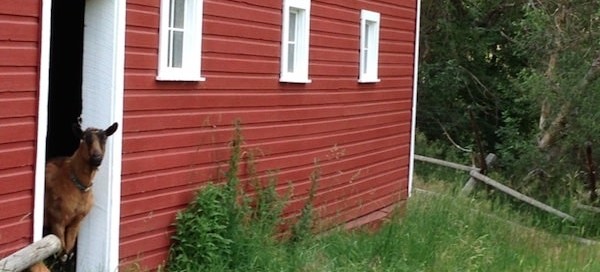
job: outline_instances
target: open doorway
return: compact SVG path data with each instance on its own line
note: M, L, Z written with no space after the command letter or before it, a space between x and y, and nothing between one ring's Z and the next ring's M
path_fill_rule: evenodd
M81 114L82 108L82 96L81 92L83 51L83 33L85 1L53 1L51 11L50 59L48 101L48 128L46 142L46 159L59 156L69 156L76 150L79 141L72 132L71 126Z
M52 1L51 12L50 49L48 93L46 152L46 159L62 156L70 156L78 148L79 140L73 132L72 126L78 119L82 112L82 73L85 1L59 1ZM76 256L77 249L75 248L73 257L64 263L57 260L51 260L52 271L75 271ZM43 230L45 236L48 230Z
M119 128L106 143L106 150L103 162L95 177L92 189L95 199L92 209L82 223L77 242L75 264L72 268L78 271L118 271L118 265L122 136L123 126L123 87L124 74L126 1L110 0L79 0L75 1L53 0L44 0L42 7L42 23L37 148L35 182L34 239L40 239L42 235L44 200L44 166L46 158L71 155L77 147L79 141L72 133L72 125L80 115L82 119L82 127L95 127L104 128L114 122L119 122Z

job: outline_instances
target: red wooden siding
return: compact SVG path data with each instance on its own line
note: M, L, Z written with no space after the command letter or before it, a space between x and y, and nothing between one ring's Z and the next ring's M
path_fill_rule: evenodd
M0 258L6 256L30 243L32 239L32 223L35 147L38 86L40 0L2 0L0 4L0 206L2 210L0 214Z
M406 198L407 192L416 9L416 0L384 0L360 1L312 0L311 15L309 84L279 84L279 67L282 0L258 0L244 1L204 0L202 75L206 77L206 82L156 82L158 44L159 0L127 0L123 162L120 259L123 267L133 263L152 269L166 260L175 213L186 206L197 189L207 181L216 180L219 172L226 164L234 119L241 119L246 148L255 148L261 152L257 160L259 172L278 169L282 189L292 182L294 195L285 213L290 217L302 207L310 186L309 177L315 159L319 160L322 173L315 202L319 215L326 224L341 223L373 212ZM358 84L360 8L381 13L379 84Z

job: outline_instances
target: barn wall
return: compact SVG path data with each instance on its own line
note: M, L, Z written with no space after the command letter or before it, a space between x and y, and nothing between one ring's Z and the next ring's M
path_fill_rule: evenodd
M39 38L40 0L2 0L0 4L0 208L0 257L5 256L30 243L32 239L32 224L35 147L39 59Z
M206 82L160 82L155 80L157 66L159 11L159 0L127 0L124 123L120 256L123 267L134 262L144 267L157 267L167 256L175 213L186 206L201 185L217 179L228 158L228 142L231 138L233 120L240 118L246 147L261 150L257 160L258 171L279 170L279 179L284 187L289 180L294 187L292 200L286 211L291 215L304 204L310 184L308 179L315 159L319 159L322 174L315 202L319 215L324 222L339 223L367 214L406 198L407 190L416 8L416 1L379 0L367 1L312 0L311 16L309 84L279 84L279 63L281 31L281 0L226 1L220 0L205 0L204 9L202 72ZM358 84L360 8L381 12L379 84Z

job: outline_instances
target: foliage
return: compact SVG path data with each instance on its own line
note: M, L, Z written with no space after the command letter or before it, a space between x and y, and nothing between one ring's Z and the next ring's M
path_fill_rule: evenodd
M320 177L320 169L317 161L315 161L315 167L310 176L311 186L309 190L308 198L304 205L299 217L296 223L292 227L290 240L292 243L296 243L301 242L310 238L312 234L313 222L313 202L317 187L318 181Z
M428 139L447 142L446 136L450 136L456 143L464 147L473 146L473 123L470 117L470 111L475 117L474 121L483 134L483 140L488 152L493 151L500 140L495 131L504 126L504 115L508 115L515 121L528 121L531 113L525 110L531 106L531 101L524 99L512 89L512 81L521 70L526 62L524 57L514 54L515 46L508 37L518 30L512 21L521 16L520 4L525 1L465 1L445 0L441 1L425 0L422 4L421 27L421 42L417 119L417 125ZM518 123L518 127L531 129L525 124Z
M525 218L501 206L492 207L489 202L463 198L456 198L445 196L422 195L417 193L409 199L405 215L401 218L396 217L386 223L376 234L360 230L348 233L338 232L320 238L317 244L311 247L323 252L325 261L317 271L593 271L599 268L598 255L598 246L586 246L553 236L538 230L509 222Z
M586 141L592 143L596 157L600 142L598 120L600 116L597 106L600 102L600 82L594 65L600 50L600 1L581 0L525 1L469 0L465 1L447 0L438 1L424 0L422 4L421 25L421 43L417 119L417 126L429 145L442 143L449 148L455 145L480 153L473 134L479 129L483 139L483 153L494 152L499 156L499 166L495 170L509 181L509 185L543 201L555 202L567 207L574 202L585 199L583 185L587 179L583 146ZM443 155L452 155L444 150Z
M293 226L292 241L289 247L281 247L287 243L278 239L280 228L283 223L281 215L287 196L280 196L276 189L277 181L276 176L273 172L265 183L256 176L254 152L241 150L243 142L240 123L236 121L228 168L225 174L226 182L218 185L209 183L202 188L186 209L178 214L175 223L176 231L174 235L167 266L168 271L282 271L285 266L280 260L293 258L295 264L305 264L310 256L300 257L305 255L289 254L298 247L291 245L301 241L306 241L312 237L312 203L319 175L318 167L311 176L312 185L309 198L297 223ZM247 155L248 178L250 190L245 193L240 185L239 165L242 154Z

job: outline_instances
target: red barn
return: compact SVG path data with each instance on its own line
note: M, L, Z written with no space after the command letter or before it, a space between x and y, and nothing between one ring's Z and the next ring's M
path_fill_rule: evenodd
M377 217L377 212L407 199L410 188L414 125L416 54L418 50L419 0L144 0L110 1L5 0L0 2L0 193L0 256L5 256L42 237L44 164L47 157L71 154L78 142L71 134L70 126L81 114L84 126L105 127L116 121L122 125L107 143L107 153L93 188L97 202L79 234L77 269L110 271L133 264L152 269L164 262L168 252L175 214L186 206L201 185L216 178L227 160L233 120L240 119L246 146L261 151L257 161L258 171L279 170L279 181L292 184L294 194L287 211L293 213L306 200L313 163L318 158L322 172L315 203L320 221L335 224L353 221L366 222Z

